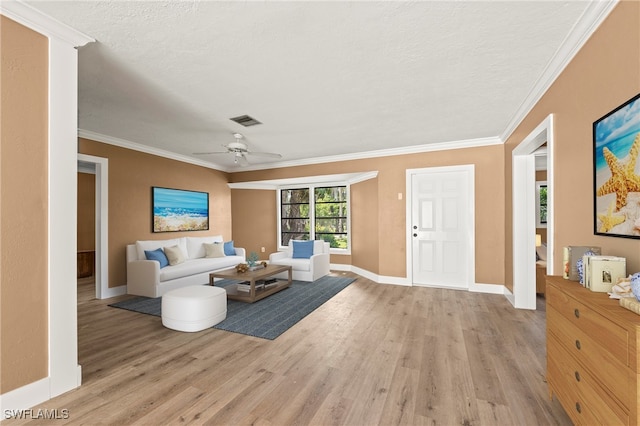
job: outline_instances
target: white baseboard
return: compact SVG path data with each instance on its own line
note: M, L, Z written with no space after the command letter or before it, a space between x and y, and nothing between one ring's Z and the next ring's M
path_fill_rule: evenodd
M492 284L475 283L470 286L469 291L471 292L475 292L493 294L497 294L504 295L506 289L504 285Z
M20 410L25 410L40 404L50 399L50 379L47 377L11 391L4 394L0 395L0 409L1 415L0 420L4 420L8 418L14 413Z
M330 269L334 270L349 271L355 273L380 284L387 284L405 286L411 286L413 285L408 278L404 277L382 276L352 265L336 264L332 264ZM470 292L475 292L493 294L505 294L506 289L504 285L496 284L473 283L468 289L464 288L458 290L466 290ZM437 288L437 286L433 286L432 287Z
M387 284L407 286L411 285L405 277L399 277L381 276L361 268L354 266L350 266L350 271L362 276L375 282L381 284Z
M386 284L404 286L412 286L412 283L405 277L379 276L377 283Z
M330 264L330 270L341 271L351 271L351 265L345 264Z
M505 286L504 289L504 295L507 299L512 305L515 309L515 297L513 293Z
M82 369L81 365L76 365L76 379L62 389L54 390L51 377L47 377L0 395L0 421L19 416L21 411L28 410L64 393L68 392L82 385Z

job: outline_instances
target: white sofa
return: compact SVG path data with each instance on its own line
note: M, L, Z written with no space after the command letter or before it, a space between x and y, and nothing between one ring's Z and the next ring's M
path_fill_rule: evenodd
M292 266L292 276L293 280L312 282L330 273L330 247L329 243L321 240L315 240L313 243L313 254L308 258L293 258L293 246L294 240L290 240L287 248L283 251L270 254L269 259L269 263L279 265L285 265Z
M134 244L128 245L126 249L127 269L127 294L151 297L160 297L168 291L192 285L209 284L209 273L218 270L231 268L246 261L246 254L243 248L235 248L235 255L210 258L205 257L204 243L210 244L215 242L222 243L222 236L211 236L209 237L185 237L173 239L161 240L138 241ZM183 254L185 261L179 264L171 265L160 268L160 263L155 260L147 260L145 252L172 246L178 246Z

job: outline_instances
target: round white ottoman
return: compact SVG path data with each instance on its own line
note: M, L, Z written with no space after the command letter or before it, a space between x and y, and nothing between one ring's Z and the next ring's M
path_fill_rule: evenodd
M227 294L224 288L205 285L195 285L169 291L162 296L161 307L162 324L168 328L180 331L191 332L199 331L209 328L225 319L227 311Z

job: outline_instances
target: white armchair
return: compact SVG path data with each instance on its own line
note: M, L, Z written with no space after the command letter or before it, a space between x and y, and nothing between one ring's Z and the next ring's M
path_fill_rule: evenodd
M270 254L269 259L269 263L279 265L287 265L292 266L292 278L295 280L312 282L330 273L330 243L320 240L313 241L313 254L308 258L294 258L293 248L294 240L291 240L287 248L283 251Z

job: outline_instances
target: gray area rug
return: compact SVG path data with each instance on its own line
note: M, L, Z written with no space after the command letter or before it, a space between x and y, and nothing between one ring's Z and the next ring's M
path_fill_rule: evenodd
M231 300L227 300L227 318L212 328L219 329L272 340L276 338L296 323L330 299L354 281L354 278L326 276L314 282L293 281L290 287L252 304ZM161 298L151 298L136 296L136 297L109 305L109 306L161 317ZM216 282L216 286L224 287L236 282L229 280Z

